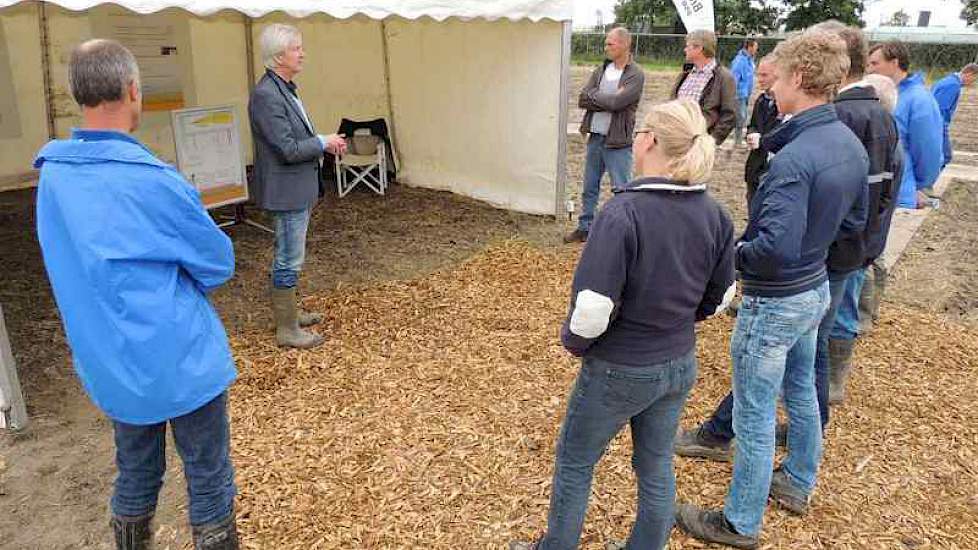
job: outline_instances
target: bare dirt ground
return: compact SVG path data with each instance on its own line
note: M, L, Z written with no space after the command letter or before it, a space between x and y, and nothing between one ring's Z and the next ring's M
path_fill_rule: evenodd
M472 380L492 385L517 380L516 386L474 388L489 405L467 400L439 412L471 419L498 405L506 416L498 423L462 423L490 439L449 438L469 453L455 467L474 465L464 478L479 498L431 499L459 512L453 516L425 509L425 499L404 494L403 504L358 493L356 510L334 505L355 494L354 480L370 484L363 471L329 475L331 492L319 494L313 484L294 495L275 452L264 447L277 425L252 404L265 390L284 403L314 389L321 374L307 362L335 358L344 399L391 399L410 410L425 400L411 402L379 385L348 393L357 376L356 362L372 362L371 355L332 357L342 350L369 351L377 341L336 326L336 346L318 355L287 355L286 360L300 360L295 380L289 380L290 365L264 368L281 358L269 343L266 291L271 239L250 228L232 229L238 262L237 277L215 297L241 362L242 380L231 396L243 510L242 532L252 548L501 548L511 535L528 535L542 526L553 441L574 367L565 357L526 379L520 378L544 358L557 357L552 345L537 344L556 331L577 249L558 242L571 223L504 212L450 194L394 186L386 199L360 193L324 204L314 215L303 289L311 303L341 309L372 304L381 287L406 292L392 307L409 307L412 289L450 274L470 276L467 293L442 297L449 312L461 307L460 319L492 329L492 340L468 342L484 362ZM967 403L977 390L975 358L944 346L978 338L978 289L975 285L978 219L974 205L975 183L954 185L937 213L929 218L892 275L883 329L863 346L868 375L856 386L860 406L844 408L829 437L839 449L826 476L816 519L801 521L776 513L768 519L771 548L976 548L958 532L975 532L978 503L974 409ZM108 549L107 503L113 477L111 426L86 398L76 381L34 237L32 191L0 193L0 297L34 426L25 434L0 438L0 549ZM599 477L586 542L593 549L607 535L623 536L629 522L631 490L626 454L619 439ZM509 260L527 279L514 287L535 297L549 317L530 323L510 311L475 317L462 301L482 299L471 293L500 283L472 272L470 260L492 266ZM188 548L181 467L173 452L159 510L156 539L161 548ZM711 189L741 227L744 217L741 151L720 154ZM722 351L700 354L704 369L685 422L697 421L723 392L729 379ZM729 475L727 468L714 480L707 465L678 461L681 494L700 502L717 503ZM378 479L393 483L403 478L406 492L430 490L430 480L404 456L384 454ZM978 151L978 100L970 90L963 98L954 131L958 149ZM568 198L578 199L584 144L579 136L570 136ZM384 428L374 404L363 402L343 417L365 419L363 439L375 441L369 430ZM487 488L478 485L479 474L516 461L523 473ZM674 75L649 73L644 104L665 99ZM439 395L470 383L437 371L425 380L425 390ZM706 328L702 337L720 349L730 324L720 319ZM297 502L322 503L324 514L309 518L295 511ZM520 331L533 331L534 337L500 356L500 341L520 342ZM939 369L942 374L915 385L917 368ZM541 404L519 398L525 409L505 405L507 398L545 395ZM363 516L360 506L374 507L393 524ZM423 439L397 439L424 452L434 452ZM588 69L574 68L573 98ZM530 241L528 247L497 246L513 237ZM325 415L316 429L327 430L341 421ZM317 446L283 445L290 452L316 452ZM482 366L503 362L500 374L489 375ZM372 367L364 380L379 380L383 373ZM697 547L677 536L674 547ZM398 374L396 383L409 384L411 378ZM428 416L438 427L446 418ZM462 334L477 340L487 333Z

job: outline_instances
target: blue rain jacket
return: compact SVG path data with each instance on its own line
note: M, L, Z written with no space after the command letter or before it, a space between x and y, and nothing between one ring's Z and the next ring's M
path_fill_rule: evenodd
M33 165L40 170L36 212L38 236L46 268L73 355L74 366L86 390L96 405L114 420L137 425L153 424L192 412L222 393L235 379L236 371L222 323L205 295L234 275L233 245L205 211L197 193L173 167L157 159L133 137L112 131L75 130L70 139L49 142L38 154Z
M916 208L916 194L919 190L933 186L941 171L944 157L943 144L943 122L937 102L924 85L922 74L913 74L901 81L898 87L898 102L894 113L904 154L904 170L898 198L898 206L905 208Z
M943 145L944 155L943 162L945 166L951 162L953 154L949 131L952 120L957 108L963 84L961 77L959 73L952 73L934 84L932 88L932 93L938 104L944 123Z
M753 88L755 76L755 63L752 57L742 48L732 62L730 70L734 77L737 89L737 95L739 99L750 98Z

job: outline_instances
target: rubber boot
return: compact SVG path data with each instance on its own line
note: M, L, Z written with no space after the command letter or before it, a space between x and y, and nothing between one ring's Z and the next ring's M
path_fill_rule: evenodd
M298 325L301 327L306 327L315 325L321 323L324 319L324 314L317 312L312 312L306 311L300 307L297 315Z
M150 550L152 546L152 532L151 525L153 514L151 513L142 516L130 517L113 515L110 522L114 534L116 550Z
M296 304L296 292L295 288L282 289L278 288L272 288L272 298L276 329L276 340L279 346L306 349L316 347L324 342L324 338L317 334L302 330L298 323L298 310Z
M888 272L882 260L878 259L872 264L874 289L874 301L872 305L872 318L874 322L878 321L881 302L885 293L888 277Z
M233 513L226 519L216 522L192 527L194 550L239 550L239 543L235 520L235 514Z
M829 339L829 401L830 405L835 405L843 402L845 398L846 388L847 381L851 371L851 361L853 350L854 340L848 339Z
M867 267L858 302L858 315L859 323L858 334L865 335L870 333L874 327L875 319L873 315L876 291L875 282L875 272L872 267Z

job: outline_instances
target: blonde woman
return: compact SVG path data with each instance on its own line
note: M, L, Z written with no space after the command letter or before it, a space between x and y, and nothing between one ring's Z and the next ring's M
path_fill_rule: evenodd
M712 168L716 146L697 103L680 99L654 107L636 132L633 147L635 180L620 189L599 213L576 270L569 314L561 332L564 347L583 360L557 445L556 460L547 533L534 543L512 542L512 550L569 550L578 546L591 488L593 469L611 440L627 423L632 428L633 464L638 480L638 506L636 520L624 549L663 549L673 525L675 482L672 466L672 442L686 398L696 378L694 323L720 311L733 295L733 226L727 213L706 191L706 181Z

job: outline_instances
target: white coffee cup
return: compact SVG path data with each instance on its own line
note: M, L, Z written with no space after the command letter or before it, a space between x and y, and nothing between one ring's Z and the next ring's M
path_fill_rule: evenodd
M750 150L758 149L760 142L761 134L754 132L755 133L750 133L746 135L746 142Z

